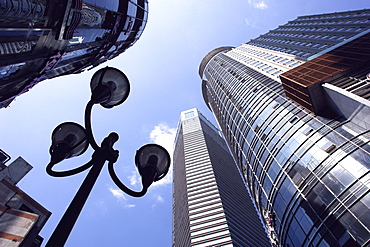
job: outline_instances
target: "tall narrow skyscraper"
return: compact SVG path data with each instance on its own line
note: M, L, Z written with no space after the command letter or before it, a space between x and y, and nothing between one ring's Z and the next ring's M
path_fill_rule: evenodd
M194 246L271 246L264 229L238 170L224 140L217 129L196 109L182 112L175 141L173 189L173 246L179 247Z
M270 238L275 246L370 246L370 240L370 81L369 77L370 51L370 10L362 10L320 15L303 16L236 48L222 47L212 51L202 60L199 71L202 82L203 97L207 105L214 114L250 190L251 194L268 230Z

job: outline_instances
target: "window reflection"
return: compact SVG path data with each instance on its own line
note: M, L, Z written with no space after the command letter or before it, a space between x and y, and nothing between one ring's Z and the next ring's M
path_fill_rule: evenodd
M13 75L14 75L19 71L20 71L25 64L26 63L17 63L19 64L14 64L6 66L4 66L0 67L0 78L10 77L8 76Z
M345 188L345 186L340 182L338 178L333 175L332 173L328 173L322 180L325 185L329 187L332 192L336 195L339 195Z
M97 6L101 8L106 9L113 11L118 11L118 8L120 0L84 0L85 3L88 3L92 5Z
M301 161L298 161L291 169L288 174L292 179L293 183L299 186L303 183L305 179L309 174L310 172L305 165L302 164Z

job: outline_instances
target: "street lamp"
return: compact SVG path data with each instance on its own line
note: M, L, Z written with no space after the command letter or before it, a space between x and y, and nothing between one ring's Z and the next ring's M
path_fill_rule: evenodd
M111 108L122 103L127 99L130 89L130 85L127 77L119 70L111 67L107 67L97 71L93 76L91 80L91 98L86 107L85 112L85 128L76 123L70 122L66 122L59 125L55 128L52 134L52 141L50 149L51 160L46 169L48 174L55 177L61 177L70 176L91 168L85 179L79 189L47 243L45 247L58 247L64 245L83 207L104 164L108 161L108 170L111 177L115 184L123 191L131 196L138 197L145 195L149 186L155 181L162 179L168 172L170 164L170 157L167 151L162 147L156 144L146 144L137 151L135 157L135 163L142 178L142 190L139 192L133 191L127 187L120 181L115 172L113 165L118 160L119 151L113 149L113 145L119 138L118 134L114 132L110 133L102 142L100 147L96 142L93 135L91 125L91 115L93 104L99 104L106 108ZM91 160L82 166L66 171L56 171L52 168L62 160L81 155L86 151L90 144L94 150Z

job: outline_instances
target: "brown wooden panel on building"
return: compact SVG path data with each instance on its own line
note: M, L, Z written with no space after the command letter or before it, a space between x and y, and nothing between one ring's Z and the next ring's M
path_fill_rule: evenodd
M358 66L360 66L370 61L370 33L369 33L356 39L333 50L307 62L280 75L280 78L287 96L287 97L301 105L312 112L317 114L325 107L324 96L321 88L321 84L330 79Z

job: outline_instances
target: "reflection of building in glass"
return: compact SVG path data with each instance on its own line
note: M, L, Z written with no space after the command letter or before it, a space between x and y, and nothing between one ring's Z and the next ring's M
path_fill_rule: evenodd
M217 129L196 109L182 112L176 138L174 156L173 201L173 246L180 247L195 246L271 246L254 206L247 192L246 187L224 140Z
M126 0L72 0L60 1L52 0L48 1L44 0L10 0L1 4L0 13L0 108L8 106L15 97L27 91L40 81L58 76L81 72L96 66L119 55L138 40L147 22L148 8L147 0L130 1Z
M19 157L8 166L4 165L11 158L0 149L0 231L0 246L41 246L43 239L42 237L38 235L44 225L50 216L51 213L15 185L33 168L23 158Z
M258 210L263 217L272 242L277 246L370 246L370 240L370 90L370 81L365 77L369 73L370 55L370 10L347 12L300 17L236 48L224 47L216 49L207 54L201 63L199 72L202 79L202 90L205 102L214 114L222 130L237 163L244 176Z
M85 4L82 9L81 11L82 17L80 24L87 26L95 26L99 27L99 24L102 23L102 18L103 14L104 13L100 14L92 8L88 6Z

